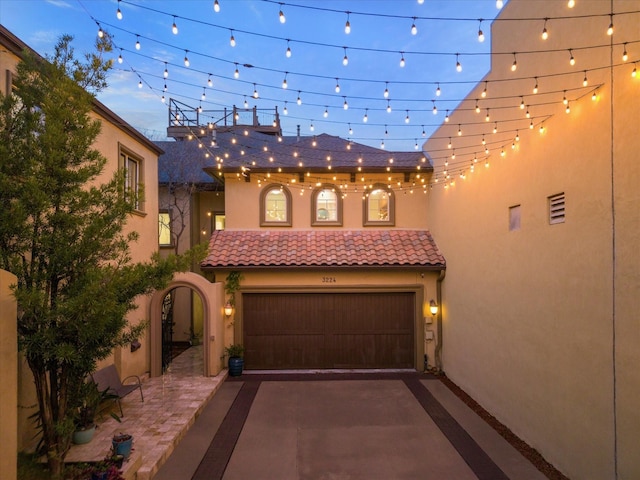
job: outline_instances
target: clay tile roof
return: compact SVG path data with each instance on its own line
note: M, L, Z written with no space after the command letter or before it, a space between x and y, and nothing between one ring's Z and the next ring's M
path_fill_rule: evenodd
M276 231L272 230L256 231L215 231L211 236L208 255L201 265L203 269L224 268L289 267L348 267L352 266L375 267L387 266L402 267L444 268L445 260L428 231L420 230L390 230L352 231L347 230L297 231Z

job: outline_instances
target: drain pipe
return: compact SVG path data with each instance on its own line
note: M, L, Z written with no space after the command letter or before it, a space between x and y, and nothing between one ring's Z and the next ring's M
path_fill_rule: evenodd
M442 318L442 283L446 275L446 270L442 269L436 283L436 301L439 307L436 318L437 338L437 342L435 348L435 363L438 375L443 373L442 354L443 337Z

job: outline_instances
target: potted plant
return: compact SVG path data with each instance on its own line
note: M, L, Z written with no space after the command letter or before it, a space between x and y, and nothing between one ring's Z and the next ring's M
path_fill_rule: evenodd
M244 362L243 357L244 349L243 345L239 344L233 344L225 348L225 352L228 357L228 367L230 376L241 376L244 366Z
M92 381L82 382L79 390L78 401L79 403L76 412L75 423L76 429L73 435L72 440L74 444L84 444L90 442L95 432L96 425L95 420L100 404L105 398L104 392L100 392L96 383Z
M121 455L123 458L125 460L129 458L132 448L133 437L129 434L120 433L113 436L112 441L112 457L115 457Z

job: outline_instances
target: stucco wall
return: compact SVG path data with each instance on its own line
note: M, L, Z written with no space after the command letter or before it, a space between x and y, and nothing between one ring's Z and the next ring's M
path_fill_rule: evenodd
M18 424L18 401L17 387L18 383L17 346L17 305L10 289L11 285L16 283L16 276L6 271L0 269L0 382L3 386L0 390L0 443L3 447L3 453L0 457L0 478L8 480L17 478Z
M638 182L640 178L637 112L640 107L639 80L630 78L631 65L589 72L591 86L603 83L594 102L590 93L571 103L571 114L566 114L560 101L544 124L544 133L521 128L515 151L508 148L503 158L493 146L487 169L479 162L474 173L449 188L435 187L430 194L430 228L448 263L443 299L445 372L475 399L572 479L617 478L640 478L640 462L635 445L640 425L637 409L640 387L637 318L640 256L637 248L640 229ZM492 30L494 51L532 51L540 48L541 22L494 22ZM566 44L568 38L576 45L590 45L595 31L606 45L606 19L600 18L555 21L547 49ZM565 15L566 2L510 0L500 17L530 18ZM519 57L518 78L568 70L567 50L543 56ZM609 64L609 55L618 64L621 47L584 52L575 79L580 85L584 69ZM547 197L562 192L566 195L566 223L549 225ZM519 95L528 89L517 82L489 83L490 96ZM494 56L487 81L507 78L512 57ZM637 32L637 17L615 16L616 31ZM521 230L509 231L509 206L521 206ZM574 15L602 12L601 2L578 2ZM466 123L478 118L472 109L452 113L451 123ZM540 78L544 91L563 90L561 78ZM425 144L427 152L446 148L436 137ZM631 3L614 1L614 11L633 10ZM485 86L481 83L467 98L474 103ZM434 137L447 134L444 126ZM527 96L525 102L543 101Z

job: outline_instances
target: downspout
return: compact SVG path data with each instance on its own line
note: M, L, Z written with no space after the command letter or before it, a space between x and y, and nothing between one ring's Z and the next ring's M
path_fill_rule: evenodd
M441 374L443 373L442 364L442 350L443 340L442 317L442 283L446 275L446 270L442 269L436 283L436 301L439 308L436 316L437 342L435 348L435 362L437 373Z

